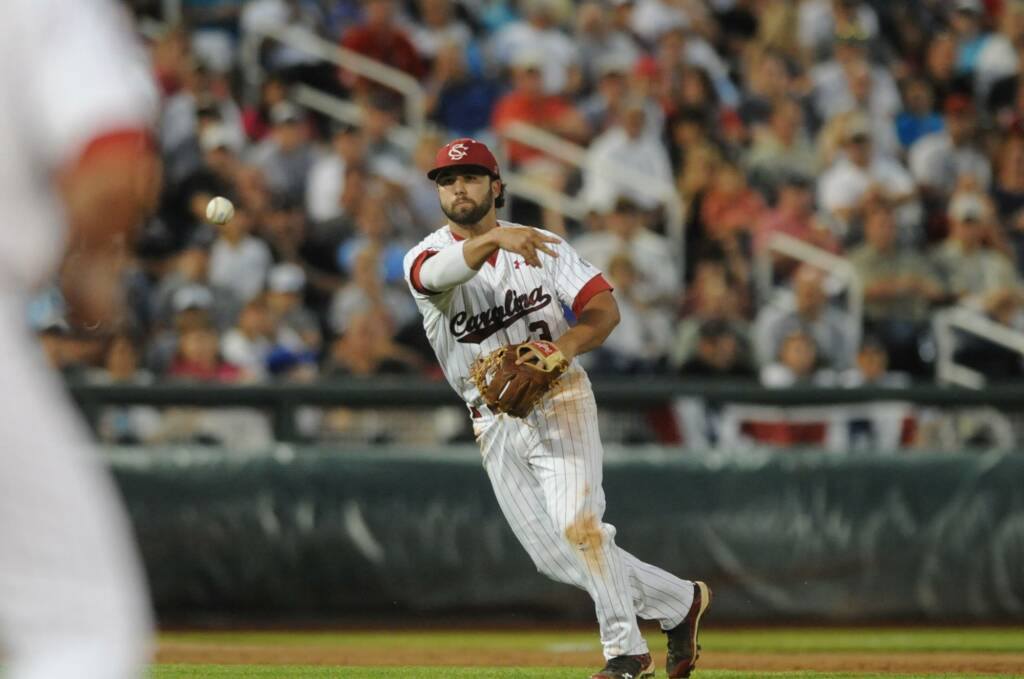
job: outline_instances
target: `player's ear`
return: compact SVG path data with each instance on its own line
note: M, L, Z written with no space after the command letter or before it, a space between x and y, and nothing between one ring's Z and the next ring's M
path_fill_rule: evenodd
M492 177L491 188L495 196L494 203L495 207L499 209L505 205L505 183L497 177ZM494 187L496 183L498 187Z

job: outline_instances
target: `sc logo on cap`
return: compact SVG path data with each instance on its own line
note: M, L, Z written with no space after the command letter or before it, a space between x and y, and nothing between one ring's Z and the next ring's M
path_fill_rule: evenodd
M469 150L468 146L462 142L454 145L449 149L448 154L449 158L456 161L463 159L468 154Z

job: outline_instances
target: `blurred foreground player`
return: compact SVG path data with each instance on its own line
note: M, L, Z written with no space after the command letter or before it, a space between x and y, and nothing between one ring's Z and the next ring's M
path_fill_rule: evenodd
M90 330L114 322L118 306L117 251L139 220L143 206L142 183L156 172L147 131L155 110L155 94L142 56L114 5L106 0L5 0L0 5L0 249L0 455L0 635L4 676L13 679L126 679L140 677L147 661L151 622L142 574L130 537L130 528L113 486L55 374L48 369L25 319L26 298L36 286L51 280L59 265L71 325Z
M599 347L619 321L618 306L603 275L551 232L496 220L496 210L505 199L496 159L482 142L466 138L454 140L439 150L428 177L436 182L446 222L405 255L405 275L423 318L425 330L448 381L467 404L488 475L505 518L541 574L585 590L594 600L606 665L590 679L639 679L653 676L655 665L636 618L657 620L668 637L667 673L670 679L689 677L698 657L697 635L699 623L711 599L706 583L686 581L636 558L615 544L615 527L603 522L602 452L595 400L588 377L573 357ZM549 388L538 401L528 396L539 383ZM562 307L571 308L578 322L570 328ZM492 357L496 377L489 379Z

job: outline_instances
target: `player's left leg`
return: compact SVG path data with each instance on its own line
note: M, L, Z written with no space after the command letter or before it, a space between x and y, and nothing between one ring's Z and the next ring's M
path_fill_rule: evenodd
M602 464L603 452L598 431L596 406L588 379L583 373L565 375L566 384L533 415L539 443L529 460L544 492L548 513L560 534L580 555L591 583L588 589L594 597L607 657L647 652L645 644L635 642L640 638L635 616L658 620L664 630L673 628L686 617L693 599L693 584L643 562L614 544L615 527L602 521L605 505ZM624 600L629 602L628 612L624 607Z

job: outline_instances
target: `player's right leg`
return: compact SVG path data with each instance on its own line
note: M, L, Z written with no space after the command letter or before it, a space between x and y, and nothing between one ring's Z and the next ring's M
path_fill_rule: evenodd
M0 607L0 632L8 679L135 679L141 676L149 654L151 620L140 569L130 541L129 526L110 481L55 377L49 372L15 313L3 313L0 325L0 354L6 358L0 366Z

